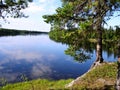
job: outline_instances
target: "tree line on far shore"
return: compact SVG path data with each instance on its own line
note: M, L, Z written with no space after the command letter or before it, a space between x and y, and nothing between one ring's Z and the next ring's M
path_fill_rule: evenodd
M0 36L10 36L23 35L31 35L44 34L48 34L48 32L46 32L34 31L20 30L11 29L7 29L1 28L0 31Z

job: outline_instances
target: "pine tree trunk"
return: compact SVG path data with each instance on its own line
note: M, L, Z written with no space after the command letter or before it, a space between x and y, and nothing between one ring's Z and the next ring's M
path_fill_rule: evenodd
M93 64L91 68L97 65L98 65L98 64L103 62L102 49L102 26L101 28L102 24L103 17L101 17L101 8L102 8L101 4L101 0L98 0L98 5L97 12L95 20L96 21L95 24L95 29L97 33L97 39L96 52L96 60Z
M102 1L98 0L98 12L96 13L98 13L96 25L97 27L96 26L97 34L97 40L96 53L96 62L102 63L103 62L102 51L102 31L101 26L102 22L101 11L101 2Z
M102 32L101 28L98 28L97 32L98 38L97 39L96 52L96 62L102 63L103 62L102 49Z
M97 39L96 52L96 59L92 66L91 67L92 69L95 65L96 66L104 61L102 53L102 32L101 27L98 27L97 30L97 37L98 35Z
M117 76L116 89L116 90L120 90L120 42L118 45L118 67Z

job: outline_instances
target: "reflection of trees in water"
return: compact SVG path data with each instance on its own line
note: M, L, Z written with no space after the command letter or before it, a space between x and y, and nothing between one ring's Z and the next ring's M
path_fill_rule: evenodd
M73 57L74 57L75 60L81 62L83 62L90 58L90 54L87 53L92 53L95 49L95 45L97 44L90 42L88 41L90 40L82 40L80 41L76 41L73 45L69 45L68 49L65 51L65 53ZM120 90L120 41L119 40L115 41L105 41L104 39L103 44L103 50L107 52L107 55L108 57L114 54L114 57L118 57L118 69L117 76L116 89L119 90Z
M67 50L65 50L65 54L72 56L74 59L75 60L80 61L78 62L83 62L87 60L88 59L90 59L91 55L92 53L93 55L93 53L96 49L96 41L92 40L94 41L92 41L87 38L86 39L84 38L79 37L75 36L77 37L71 37L71 40L70 38L64 39L62 42L62 38L60 41L54 40L57 42L61 42L66 44L70 47L67 48ZM110 40L112 41L103 40L103 51L107 52L107 56L109 57L114 54L114 57L117 57L117 45L118 41L114 41ZM73 39L74 38L76 39Z
M81 48L77 50L72 46L68 46L70 47L66 50L65 49L65 54L69 55L75 58L73 59L80 62L86 61L84 60L90 59L90 54L88 54L85 50Z
M96 45L92 43L85 39L83 40L77 39L79 40L74 41L74 43L70 45L69 46L67 50L65 50L65 52L66 54L71 56L75 58L73 59L79 62L83 62L86 61L86 60L91 58L91 54L89 53L93 53L95 46Z
M112 55L113 53L115 58L116 56L117 58L117 43L119 42L115 41L111 41L109 42L110 41L105 41L103 44L103 50L107 52L107 55L108 57Z

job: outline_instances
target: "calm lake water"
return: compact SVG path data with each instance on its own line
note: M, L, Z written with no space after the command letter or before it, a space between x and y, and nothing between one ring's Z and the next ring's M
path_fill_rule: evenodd
M28 80L40 78L53 79L57 80L58 79L76 78L81 75L88 71L88 70L94 61L95 59L95 50L94 53L92 55L91 59L87 60L86 62L80 63L79 63L72 59L74 58L67 55L65 55L64 50L66 50L68 46L64 44L60 43L57 43L51 40L50 40L48 35L42 34L44 35L34 35L18 36L14 36L0 37L0 79L4 78L8 82L17 82L22 81L23 76L28 78ZM116 60L116 58L114 58L114 55L112 55L108 57L106 52L102 52L104 53L104 59L111 62Z

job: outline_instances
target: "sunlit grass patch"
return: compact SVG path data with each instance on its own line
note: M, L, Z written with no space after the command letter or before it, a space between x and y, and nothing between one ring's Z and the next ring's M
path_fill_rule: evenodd
M22 83L10 84L7 85L1 88L0 89L1 90L68 90L66 89L65 89L65 85L71 82L72 80L73 79L65 80L60 80L56 81L43 79L39 79L37 80L27 81Z
M88 90L105 90L103 89L110 90L114 90L115 83L116 81L117 67L117 63L105 63L101 65L96 67L96 68L87 73L85 76L75 83L73 87L71 88L77 88L77 89L79 88L81 90L87 89Z

